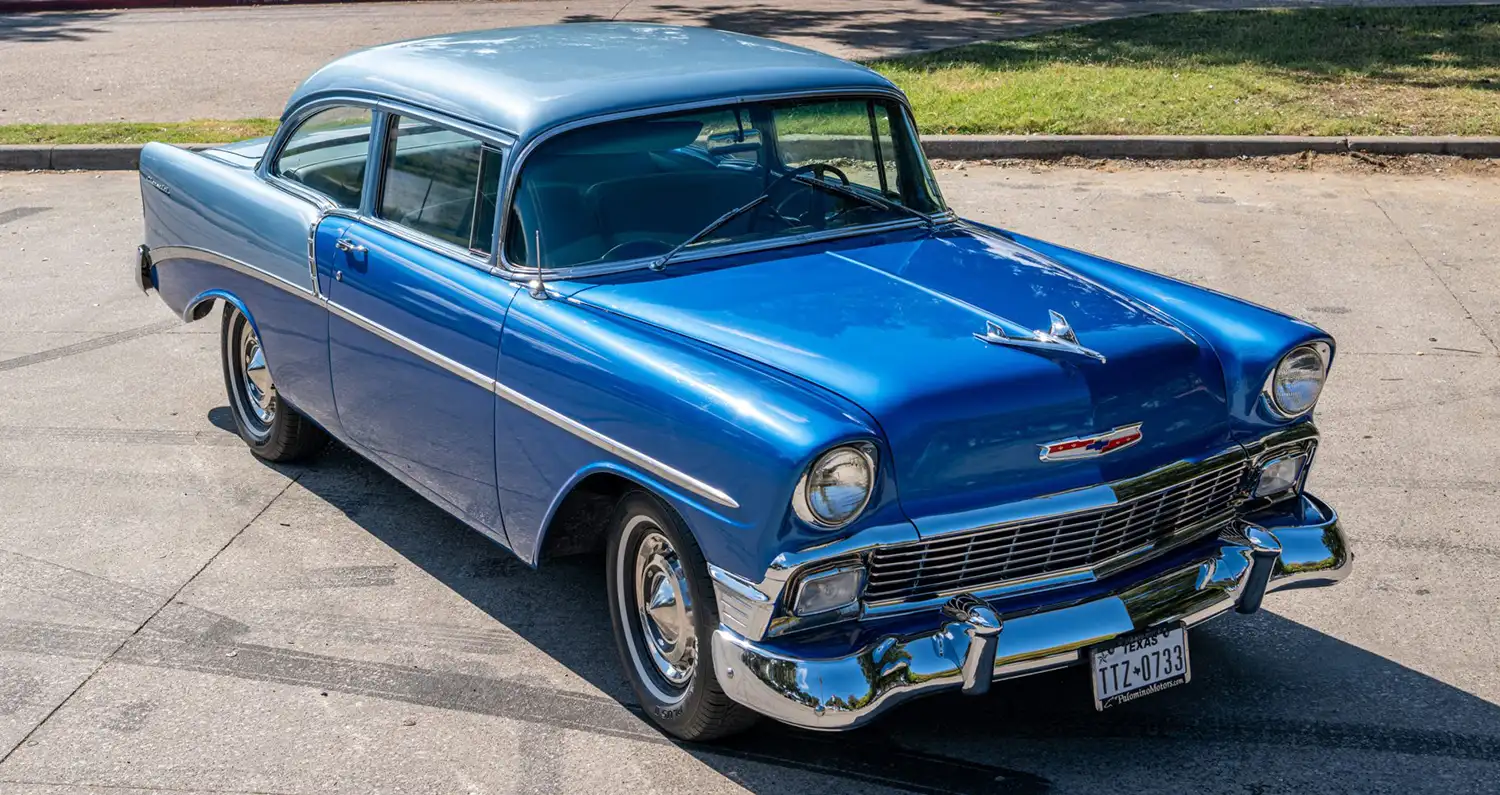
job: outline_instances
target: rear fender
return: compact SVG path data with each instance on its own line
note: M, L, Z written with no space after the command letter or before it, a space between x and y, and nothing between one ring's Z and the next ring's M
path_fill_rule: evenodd
M161 144L148 144L142 151L140 168L145 242L151 262L151 277L162 300L186 322L203 317L211 300L224 300L247 316L261 341L279 393L317 423L336 432L338 425L329 373L327 351L327 312L318 296L309 257L310 235L322 212L313 202L270 184L253 171L201 154Z

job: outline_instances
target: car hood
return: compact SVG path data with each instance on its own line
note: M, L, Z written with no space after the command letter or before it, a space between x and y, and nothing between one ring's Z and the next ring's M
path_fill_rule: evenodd
M871 414L886 436L902 507L924 535L982 520L993 506L1123 478L1229 443L1224 377L1216 355L1199 338L1153 309L1103 287L1030 250L984 231L962 230L875 245L811 246L727 267L681 265L666 273L630 278L585 289L574 300L651 324L763 363L842 395ZM976 338L991 321L1008 321L1028 329L1046 329L1053 310L1067 318L1082 345L1105 356L1108 362L988 343ZM1132 446L1095 458L1043 461L1039 445L1141 423L1142 439Z

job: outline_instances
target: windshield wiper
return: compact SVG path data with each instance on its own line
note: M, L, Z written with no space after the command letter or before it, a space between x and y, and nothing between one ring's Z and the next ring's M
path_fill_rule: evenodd
M929 231L935 229L936 223L928 214L893 201L857 190L839 183L829 182L821 179L799 176L794 178L797 182L833 193L837 195L854 199L879 208L900 212L921 219Z
M650 269L654 271L661 271L678 254L687 247L699 241L737 217L761 204L769 199L769 193L763 193L754 199L731 210L718 218L671 249L659 259L650 265Z

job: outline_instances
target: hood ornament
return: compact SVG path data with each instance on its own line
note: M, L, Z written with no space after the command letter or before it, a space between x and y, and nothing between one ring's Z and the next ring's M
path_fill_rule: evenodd
M1023 348L1044 354L1059 353L1090 358L1104 364L1107 358L1098 352L1081 345L1073 329L1064 316L1056 311L1049 311L1051 321L1049 331L1030 330L1002 318L987 321L985 334L976 333L973 337L988 343Z

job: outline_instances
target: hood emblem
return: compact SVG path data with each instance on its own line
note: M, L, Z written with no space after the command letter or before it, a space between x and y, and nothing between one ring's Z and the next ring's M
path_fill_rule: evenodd
M1040 459L1045 462L1056 462L1098 457L1137 444L1143 437L1140 423L1122 426L1100 434L1072 438L1039 445L1040 451Z
M975 338L991 344L1023 348L1042 354L1064 354L1093 359L1101 363L1107 362L1105 356L1080 344L1074 330L1063 315L1055 311L1049 311L1050 327L1047 331L1030 330L1002 318L987 321L985 334L974 333Z

